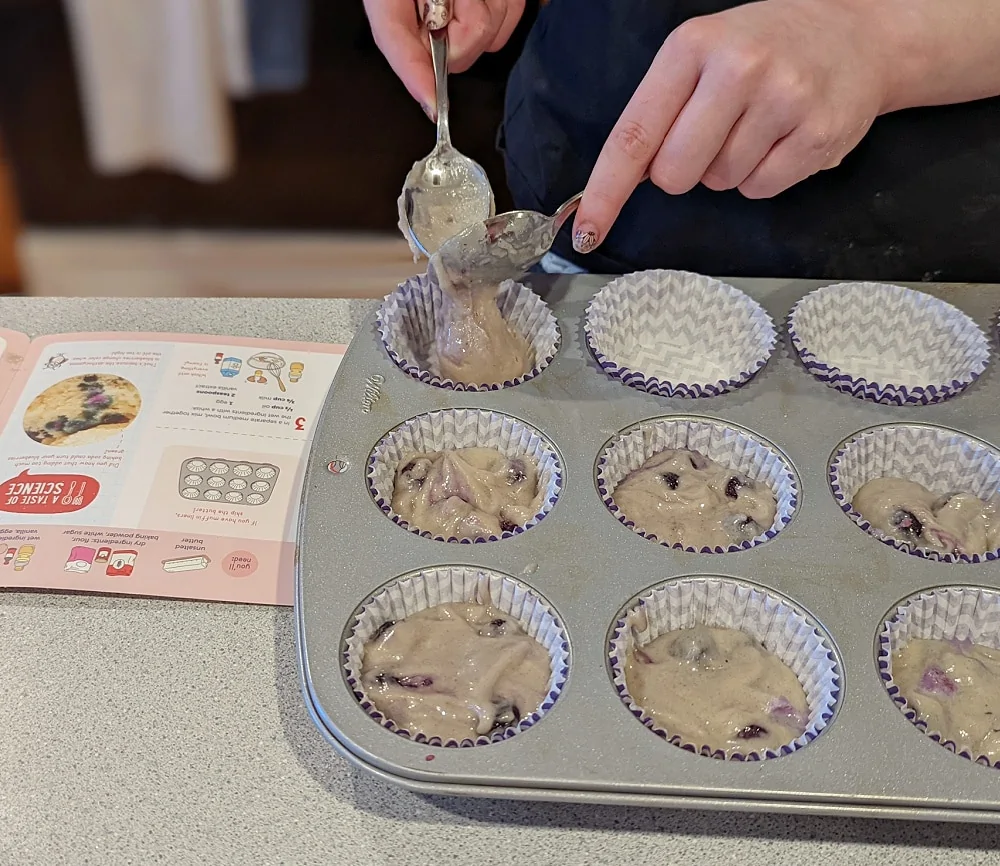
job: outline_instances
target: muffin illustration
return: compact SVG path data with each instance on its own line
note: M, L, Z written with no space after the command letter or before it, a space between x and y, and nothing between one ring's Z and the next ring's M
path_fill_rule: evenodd
M51 386L33 399L24 413L23 428L29 437L40 444L53 447L80 447L107 439L125 430L136 419L141 407L141 398L135 385L123 377L105 373L91 373L65 379Z

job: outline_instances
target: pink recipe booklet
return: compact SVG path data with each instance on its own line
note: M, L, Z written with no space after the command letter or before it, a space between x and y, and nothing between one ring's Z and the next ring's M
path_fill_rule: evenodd
M343 346L195 335L106 333L53 335L30 341L25 335L0 330L0 587L70 590L291 605L295 536L306 457L321 408L344 351Z

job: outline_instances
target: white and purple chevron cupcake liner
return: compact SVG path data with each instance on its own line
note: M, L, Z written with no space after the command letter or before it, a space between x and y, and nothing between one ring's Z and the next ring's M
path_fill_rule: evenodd
M1000 559L1000 550L989 551L984 554L959 554L942 552L913 546L887 535L871 525L852 505L852 500L860 488L869 481L883 477L901 478L918 483L940 496L957 491L971 493L986 501L1000 490L1000 450L985 442L957 431L931 425L901 423L884 425L860 431L840 444L832 455L829 466L829 482L836 502L855 524L882 542L908 554L927 559L952 563L978 563Z
M542 505L541 510L523 525L489 538L477 538L475 542L493 541L519 534L536 525L551 511L561 492L563 480L562 462L555 446L535 428L520 420L494 411L465 408L434 411L411 418L387 433L376 445L369 457L366 476L370 494L383 513L400 526L416 534L439 541L473 543L470 539L445 538L412 525L391 508L397 467L402 460L415 454L474 447L495 448L507 458L532 458L538 467L538 481Z
M636 389L664 397L712 397L745 385L766 364L775 347L777 335L773 321L758 303L737 289L709 277L681 271L653 270L625 275L609 283L595 295L587 307L584 326L587 345L608 376Z
M663 583L646 591L628 604L617 616L610 636L609 657L612 680L623 703L642 724L672 744L691 752L712 758L727 759L727 754L700 743L692 743L660 726L631 696L625 677L625 663L630 652L651 642L662 634L699 625L740 630L758 641L792 670L803 687L809 709L808 722L803 734L776 750L766 749L731 755L728 760L753 761L775 758L798 750L816 738L830 723L836 712L841 692L842 666L830 637L813 617L784 596L749 582L714 576L692 576Z
M568 677L570 651L568 637L559 617L549 603L530 587L510 576L493 570L457 565L442 565L405 574L377 590L358 607L352 616L349 632L343 647L343 668L347 684L364 711L383 727L393 733L426 745L459 748L486 745L508 739L530 728L554 706ZM470 603L494 606L515 620L526 633L544 647L550 658L551 672L547 692L540 706L522 717L516 725L473 739L447 740L402 728L379 711L364 689L361 675L366 644L384 623L403 619L427 608L447 603Z
M987 756L972 753L930 726L909 703L894 680L892 666L894 653L903 649L912 640L936 640L979 645L1000 649L1000 592L990 588L958 585L941 587L916 593L901 601L894 610L883 622L877 641L877 664L879 675L891 699L909 721L930 738L957 755L980 764L1000 769L1000 762L994 762Z
M535 378L555 357L561 338L557 321L546 303L526 286L507 280L500 287L496 298L501 314L513 331L523 337L534 350L535 364L526 374L501 384L471 384L458 382L441 376L434 349L436 326L443 299L440 287L423 273L406 280L384 299L377 313L377 323L383 344L391 360L402 370L415 379L434 386L457 391L490 391L521 384Z
M925 293L894 285L862 282L827 286L809 293L791 309L788 328L791 341L808 372L839 391L874 402L898 405L921 405L944 401L962 392L982 374L991 358L987 336L971 318L954 306Z
M798 506L799 482L790 460L768 441L740 427L712 419L682 416L670 416L643 421L621 431L605 444L598 458L596 472L598 491L609 511L622 523L638 534L671 548L694 553L727 553L748 549L772 539L789 524ZM638 526L623 513L614 500L614 489L632 472L638 469L652 456L669 448L696 451L716 462L767 486L775 495L777 509L774 523L758 536L730 546L698 549L659 538Z

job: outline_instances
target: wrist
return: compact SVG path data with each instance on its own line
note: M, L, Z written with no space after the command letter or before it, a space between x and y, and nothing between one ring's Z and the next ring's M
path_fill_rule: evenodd
M929 53L926 37L926 24L922 0L823 0L836 4L853 19L857 39L867 45L873 71L878 81L880 115L920 104L918 91L927 74L926 61Z

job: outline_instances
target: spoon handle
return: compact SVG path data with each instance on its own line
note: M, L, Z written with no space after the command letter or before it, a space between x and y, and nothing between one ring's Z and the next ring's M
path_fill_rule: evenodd
M449 103L447 83L448 69L448 40L446 27L429 32L430 44L436 87L437 141L437 151L451 149L451 143L449 123Z
M562 226L566 221L578 208L584 192L580 192L572 197L561 205L551 217L553 233L558 233Z

